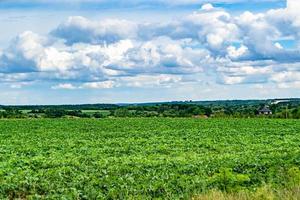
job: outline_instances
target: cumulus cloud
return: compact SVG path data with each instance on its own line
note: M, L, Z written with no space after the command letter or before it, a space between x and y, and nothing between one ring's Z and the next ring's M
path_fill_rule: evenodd
M272 80L279 83L286 82L296 82L300 81L300 70L299 72L285 71L286 72L277 73L273 75L272 74L271 80Z
M196 82L205 76L220 84L245 84L272 83L282 88L297 87L300 80L300 47L289 48L285 45L284 40L290 40L298 45L300 41L300 15L294 10L300 3L293 0L288 0L288 8L272 10L262 13L245 12L238 15L234 15L221 8L217 8L210 4L205 4L197 11L179 19L170 22L152 23L140 23L118 19L104 19L96 21L79 16L71 17L59 25L48 35L42 36L29 31L21 34L12 40L9 47L0 52L0 74L2 82L35 81L54 81L59 82L52 89L108 89L116 87L149 87L164 86L183 83L186 77Z
M5 51L1 54L0 61L0 72L19 72L17 73L24 72L31 72L38 71L36 65L39 60L40 56L44 53L44 48L46 44L45 39L38 35L32 32L28 31L21 34L14 39L11 43L10 47Z
M67 44L81 43L98 44L102 44L115 42L120 40L125 39L135 38L137 33L138 28L136 24L132 22L124 20L112 19L108 19L100 21L91 21L83 17L79 16L74 16L76 17L71 17L65 22L58 26L59 27L52 32L53 35L64 39Z

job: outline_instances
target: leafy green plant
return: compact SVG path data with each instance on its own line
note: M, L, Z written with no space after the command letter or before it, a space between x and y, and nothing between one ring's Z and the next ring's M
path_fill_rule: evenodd
M235 173L229 168L223 168L217 173L213 175L210 179L210 183L211 185L220 189L224 191L230 191L238 189L240 189L240 187L246 186L246 184L250 182L250 178L248 175Z
M285 180L296 186L299 180L300 148L300 120L254 119L210 119L174 118L139 118L67 119L60 119L18 119L0 120L0 199L173 199L189 199L195 195L206 192L213 188L219 188L225 191L255 190L265 184L276 188L289 186L281 183Z

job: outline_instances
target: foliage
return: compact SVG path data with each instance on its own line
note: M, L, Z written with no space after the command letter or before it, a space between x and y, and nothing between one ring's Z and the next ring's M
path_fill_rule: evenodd
M95 112L93 115L94 118L104 118L105 117L104 114L103 114L99 112Z
M248 190L244 190L237 192L224 192L216 190L214 190L207 192L208 193L198 195L193 197L192 200L295 200L300 199L300 186L288 188L275 189L268 185L265 185L261 187L254 191Z
M76 117L83 118L94 118L117 117L188 117L205 118L207 117L218 118L287 118L300 119L300 99L288 99L290 100L276 103L276 100L248 100L240 101L236 100L230 101L214 101L194 102L190 101L186 102L178 102L160 103L138 104L134 105L128 104L123 105L103 104L70 105L44 106L2 106L3 111L0 114L0 118L23 118L25 117L40 118L44 117L49 118ZM259 110L267 105L271 110L273 114L271 115L259 115Z
M300 155L300 120L262 119L207 119L203 120L190 118L113 118L100 120L92 119L38 119L0 120L0 199L140 199L188 199L214 189L237 192L246 190L254 191L266 184L274 188L287 188L298 183L299 179Z
M240 186L246 186L246 184L250 182L250 179L248 175L235 173L230 168L226 168L224 169L220 169L220 172L217 173L213 175L210 180L211 184L212 185L219 188L221 190L228 191L226 192L231 191L235 189Z
M11 108L6 108L4 111L0 111L0 118L23 118L25 117L25 113L24 115L21 111Z

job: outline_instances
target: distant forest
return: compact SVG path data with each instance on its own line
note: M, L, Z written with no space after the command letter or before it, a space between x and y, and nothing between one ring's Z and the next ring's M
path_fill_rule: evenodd
M219 101L195 101L151 103L133 104L96 104L74 105L51 105L5 106L0 106L0 118L88 118L139 117L183 117L206 118L253 118L257 117L278 118L289 118L300 119L300 99L273 99L269 100L241 100ZM267 113L262 112L267 110Z

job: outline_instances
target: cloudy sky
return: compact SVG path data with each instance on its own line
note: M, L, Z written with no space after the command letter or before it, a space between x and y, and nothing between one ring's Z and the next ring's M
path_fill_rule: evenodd
M51 104L143 102L183 100L248 99L300 97L300 25L300 0L215 0L50 0L0 0L0 104Z

